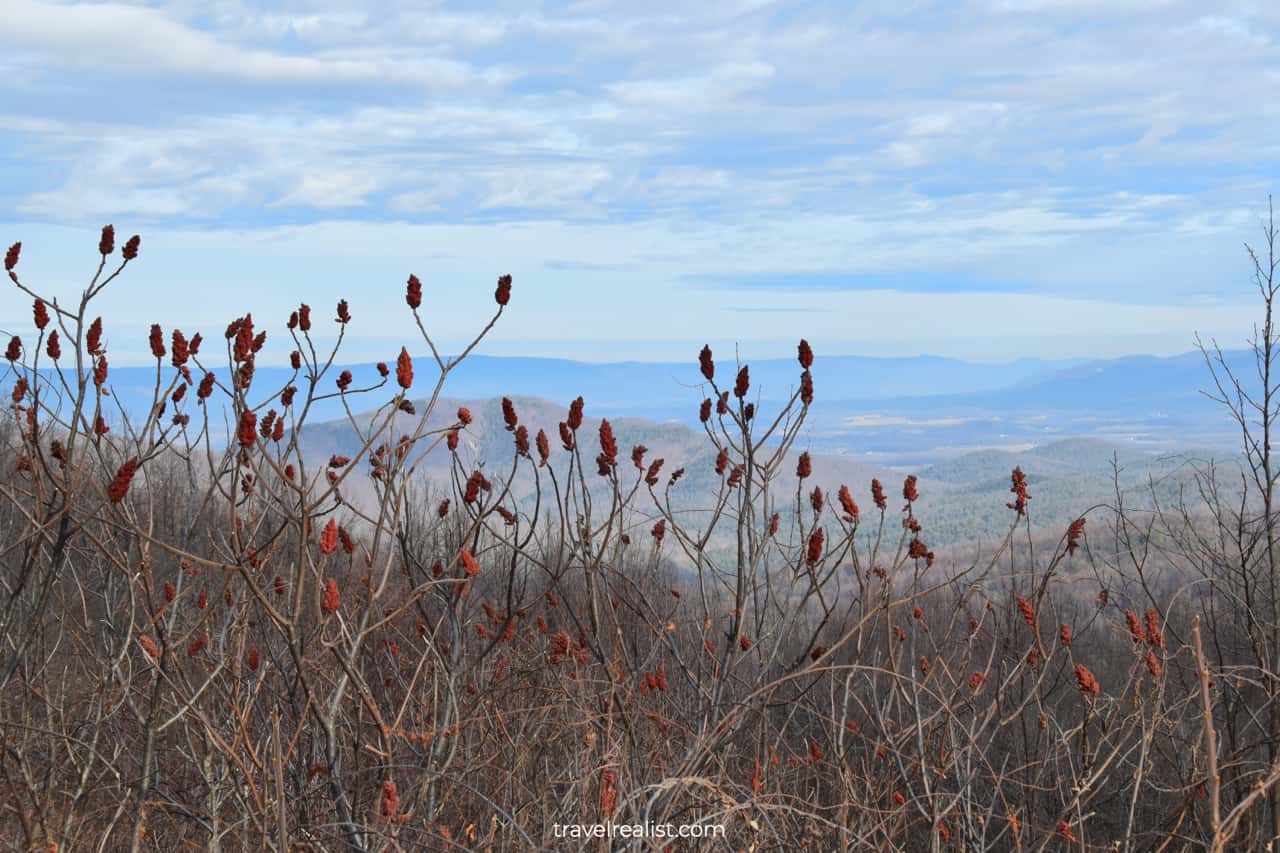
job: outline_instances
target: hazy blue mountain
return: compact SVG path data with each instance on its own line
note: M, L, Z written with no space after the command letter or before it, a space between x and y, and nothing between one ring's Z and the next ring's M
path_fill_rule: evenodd
M1167 357L1138 356L1089 362L1031 377L998 390L861 400L832 400L818 391L824 405L813 410L812 435L814 446L828 452L861 454L867 461L906 467L925 465L963 453L987 448L1022 449L1069 437L1090 437L1122 443L1132 450L1157 452L1198 446L1230 448L1238 444L1238 431L1222 406L1202 393L1214 390L1213 379L1199 352ZM1253 355L1242 351L1224 353L1230 368L1247 383Z
M677 406L701 400L689 387L702 381L694 351L687 363L624 362L600 364L554 359L471 356L450 379L450 393L479 398L517 393L555 400L571 400L580 394L599 405L615 410ZM991 391L1042 378L1079 362L1027 359L1001 364L974 363L928 355L908 358L885 358L861 356L830 356L817 358L811 372L829 400L854 400L936 394L941 387L959 393ZM800 370L795 358L748 361L753 386L766 401L787 399L798 381ZM723 353L717 357L718 379L729 388L737 368Z
M853 458L876 467L919 468L979 449L1020 450L1069 437L1088 437L1117 442L1141 452L1200 446L1233 447L1237 433L1221 408L1201 392L1214 386L1201 354L1194 352L1171 357L1138 356L1085 362L1056 362L1028 359L1002 364L982 364L929 356L894 358L819 355L813 367L816 395L802 442L813 450ZM599 364L556 359L472 356L451 373L444 390L450 397L480 400L519 395L565 405L580 393L598 415L695 425L702 389L695 357L686 364L626 362ZM766 416L793 392L800 370L794 358L750 362L752 391ZM156 382L155 368L111 368L110 381L115 400L133 420L143 416ZM332 393L338 373L350 368L356 389L380 382L373 364L334 365L318 385L318 393ZM251 400L258 401L294 376L288 368L262 367L256 373ZM315 423L346 417L342 401L336 397L315 403L308 419ZM353 411L372 410L396 391L394 383L350 400ZM415 359L416 391L430 389L436 374L433 360ZM1226 352L1227 361L1244 377L1253 366L1249 352ZM717 375L726 387L733 381L734 365L721 355ZM160 376L167 384L174 371L166 364ZM220 380L227 380L227 368L214 368ZM304 391L306 379L293 379Z
M520 394L544 399L568 401L580 395L610 412L669 410L673 412L696 408L701 398L694 387L702 381L694 351L687 363L626 362L592 363L559 359L471 355L450 374L446 391L453 396L480 399ZM817 359L812 374L828 400L856 400L936 394L940 388L959 393L991 391L1042 378L1077 362L1026 359L1000 364L974 363L939 357L884 358L860 356L831 356ZM796 387L800 371L795 358L749 361L753 388L767 401L785 400ZM111 367L110 384L132 418L149 402L156 380L156 370L151 367ZM333 381L343 369L350 369L358 386L378 380L373 364L336 364L321 382L321 391L333 391ZM293 374L288 368L261 367L255 372L255 388L278 388ZM414 367L419 383L432 381L438 370L431 358L415 358ZM721 382L731 383L736 367L723 355L718 361ZM166 363L160 374L166 383L174 373ZM324 414L342 410L339 403L324 405ZM228 370L223 366L213 371L225 379Z

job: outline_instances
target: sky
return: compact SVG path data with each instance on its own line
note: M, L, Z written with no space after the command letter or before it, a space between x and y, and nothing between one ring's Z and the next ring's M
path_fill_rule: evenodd
M99 297L116 361L143 363L149 322L211 332L245 311L277 330L300 300L327 316L339 297L351 302L348 355L353 361L426 351L402 297L409 272L424 281L423 320L444 349L458 349L490 318L497 276L514 275L513 300L482 352L601 360L692 360L703 343L756 358L786 356L804 336L820 354L943 355L981 361L1183 353L1199 334L1241 346L1259 314L1245 242L1259 247L1280 156L1280 3L1154 0L992 0L862 3L749 0L451 3L195 0L96 3L5 0L0 53L0 243L23 242L22 282L64 302L76 298L96 267L99 227L143 236L139 259ZM29 298L0 287L0 331L30 332Z

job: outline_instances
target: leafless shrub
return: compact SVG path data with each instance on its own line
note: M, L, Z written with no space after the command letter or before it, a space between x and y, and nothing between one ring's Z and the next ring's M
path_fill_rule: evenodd
M1032 496L1020 469L1011 473L1009 533L985 559L959 566L934 554L917 507L920 483L830 485L795 446L815 396L812 349L800 342L795 390L778 412L755 400L747 364L721 365L703 348L700 417L713 456L714 500L692 508L680 497L691 471L620 440L608 420L587 427L580 397L554 434L529 429L512 400L501 406L510 452L480 464L459 444L474 415L438 411L445 379L502 315L513 293L510 277L498 279L495 314L458 358L442 356L417 312L430 294L411 276L405 292L436 371L415 376L407 347L369 382L333 368L356 307L336 306L337 339L324 349L306 304L287 319L294 374L280 389L254 385L254 363L269 334L247 313L209 340L152 327L155 394L142 423L114 408L103 326L89 306L139 253L137 237L114 264L114 233L104 228L99 269L76 303L43 298L17 276L18 246L5 259L14 284L32 296L38 339L8 345L11 399L0 448L0 809L12 849L539 849L557 845L551 826L597 822L724 825L726 849L1259 849L1278 833L1280 598L1276 593L1270 448L1273 260L1257 261L1267 318L1257 343L1264 396L1222 371L1217 390L1241 422L1248 458L1243 488L1224 490L1215 467L1200 471L1200 494L1145 517L1105 507L1046 538L1031 526ZM306 418L320 399L340 399L354 435L354 452L318 460L304 453ZM448 487L433 492L420 471L430 453L448 457ZM373 498L349 500L343 486L367 475Z

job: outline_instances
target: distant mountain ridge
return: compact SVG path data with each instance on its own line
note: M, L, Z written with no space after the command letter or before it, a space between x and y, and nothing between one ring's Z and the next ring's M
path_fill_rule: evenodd
M545 398L570 400L580 394L614 410L674 402L689 393L689 386L701 382L695 351L687 362L636 362L590 363L557 359L472 356L457 369L450 391L472 398L517 393ZM1026 359L1000 364L977 363L935 356L925 355L907 358L863 356L825 356L817 358L812 369L815 381L826 389L827 399L854 400L899 396L924 396L937 393L939 386L963 393L997 390L1021 382L1033 381L1079 363L1079 360L1053 361ZM785 400L796 385L800 370L795 358L749 360L753 385L763 400ZM716 358L722 374L730 380L737 365L723 353Z
M1209 396L1217 390L1202 353L1191 352L1169 357L1135 356L1087 362L1025 379L1005 388L987 391L943 393L920 397L901 396L828 405L814 411L815 444L830 452L863 452L869 460L897 466L920 466L984 447L999 449L1035 446L1066 437L1091 437L1126 444L1132 449L1155 453L1194 447L1235 448L1239 431L1222 405ZM1250 388L1254 385L1252 352L1236 350L1222 353L1228 367Z
M1191 446L1232 447L1236 434L1221 408L1201 392L1214 388L1200 352L1191 352L1169 357L1133 356L1106 360L1061 362L1027 359L1001 364L982 364L937 357L892 358L818 355L813 367L816 395L803 441L822 453L856 457L873 466L921 468L984 447L999 449L1034 446L1070 436L1085 436L1126 443L1143 450L1160 451ZM624 416L694 425L704 389L694 356L686 363L588 363L557 359L472 355L451 372L443 392L459 399L492 399L505 395L544 399L563 404L582 394L591 411L614 418ZM108 382L113 391L108 421L117 405L134 421L144 416L156 382L155 368L112 367ZM750 360L752 396L765 407L780 405L794 390L801 370L794 359ZM380 382L373 364L333 365L317 390L330 394L338 373L351 370L356 388ZM288 368L259 367L253 385L264 393L278 388L295 376ZM343 402L335 398L315 403L310 414L312 423L344 417ZM373 408L396 389L388 387L350 399L356 411ZM437 370L433 358L416 358L415 367L419 387L433 380ZM1253 364L1249 351L1225 352L1229 364L1246 377ZM721 383L729 383L735 366L722 354L718 359ZM163 365L160 378L168 383L173 368ZM215 434L225 434L218 413ZM225 381L226 366L214 370ZM305 377L292 379L305 390Z

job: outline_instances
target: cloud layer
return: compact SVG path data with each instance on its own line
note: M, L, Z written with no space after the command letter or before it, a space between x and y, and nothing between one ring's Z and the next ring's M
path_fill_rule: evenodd
M739 341L768 355L803 333L835 352L926 351L982 358L1185 350L1194 331L1244 337L1252 315L1244 241L1255 242L1279 158L1280 13L1273 4L1019 0L956 3L608 2L541 3L520 12L477 4L342 3L65 3L13 0L0 33L0 153L8 179L0 190L3 231L28 246L31 266L74 288L77 255L105 220L143 235L149 254L119 299L163 312L166 323L193 323L191 300L164 297L182 277L220 288L212 312L281 310L306 290L365 301L391 339L405 324L391 312L408 271L441 280L437 311L459 323L500 272L515 272L522 304L495 345L529 354L671 358L705 339ZM21 303L5 292L0 312L11 317ZM234 252L252 254L253 264L222 260Z

